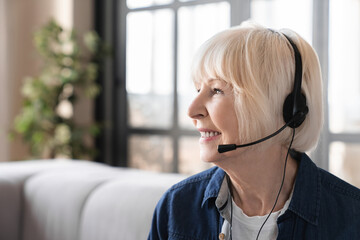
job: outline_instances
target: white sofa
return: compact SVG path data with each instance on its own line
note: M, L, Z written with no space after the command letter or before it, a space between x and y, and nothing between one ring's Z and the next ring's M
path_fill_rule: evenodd
M141 240L146 239L150 226L154 208L163 193L172 185L186 177L178 174L161 174L131 169L111 167L106 165L87 161L73 160L34 160L28 161L0 163L0 240L118 240L122 239L135 240Z

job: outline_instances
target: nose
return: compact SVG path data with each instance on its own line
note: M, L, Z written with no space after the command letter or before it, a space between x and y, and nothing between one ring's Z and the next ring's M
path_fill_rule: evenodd
M200 93L195 97L195 98L190 105L188 109L188 115L191 119L196 120L202 119L208 115L207 109L206 109L204 96Z

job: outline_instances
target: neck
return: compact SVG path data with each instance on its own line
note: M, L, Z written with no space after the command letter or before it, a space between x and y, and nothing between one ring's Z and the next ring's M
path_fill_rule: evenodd
M230 158L216 164L220 167L229 175L231 183L233 198L234 202L243 210L246 215L251 216L262 216L268 214L271 210L274 204L282 182L285 160L287 153L287 149L280 146L274 147L274 146L263 151L246 150L241 152L235 157ZM298 165L296 161L289 155L287 161L286 172L283 186L276 205L274 211L281 210L290 196L294 183Z

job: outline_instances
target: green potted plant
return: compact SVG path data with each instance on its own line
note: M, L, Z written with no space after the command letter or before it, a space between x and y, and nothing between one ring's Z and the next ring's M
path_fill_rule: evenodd
M99 62L107 53L106 48L95 31L84 33L83 44L88 53L82 52L74 30L65 30L53 20L51 21L34 34L34 42L37 50L44 60L42 70L38 76L25 78L21 91L24 101L20 112L15 119L13 133L21 136L24 142L28 144L32 158L52 158L63 157L77 159L91 159L98 153L93 145L91 140L100 133L99 124L95 123L87 126L77 124L74 120L73 108L80 91L93 100L100 92L100 87L96 82L99 70Z

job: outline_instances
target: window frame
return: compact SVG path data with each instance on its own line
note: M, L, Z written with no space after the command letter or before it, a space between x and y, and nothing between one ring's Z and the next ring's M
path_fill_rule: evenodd
M202 0L183 2L176 0L170 4L132 9L127 8L126 1L116 0L105 1L95 0L95 27L101 37L113 47L115 55L104 64L104 70L98 82L103 86L103 92L97 100L95 116L96 120L105 123L103 134L96 140L102 154L97 160L116 166L128 167L128 137L134 134L142 134L147 135L154 134L170 136L173 141L173 172L178 172L179 140L180 136L197 136L195 131L181 129L178 124L177 74L177 63L178 11L179 7L220 2L219 0ZM173 128L168 130L161 129L129 128L128 123L128 108L126 88L126 17L129 12L163 9L170 8L174 10L174 77L173 124ZM329 170L329 152L331 143L338 141L346 143L360 143L360 134L342 133L332 133L329 128L328 80L329 34L329 0L313 1L313 35L312 44L319 57L323 77L324 125L318 146L311 154L317 165L324 169ZM231 26L237 25L250 17L251 0L223 0L229 2L231 14L230 22Z

